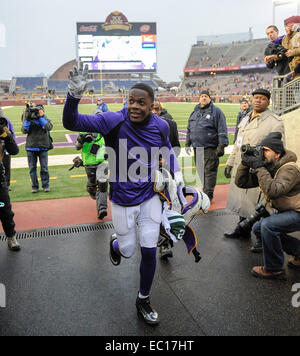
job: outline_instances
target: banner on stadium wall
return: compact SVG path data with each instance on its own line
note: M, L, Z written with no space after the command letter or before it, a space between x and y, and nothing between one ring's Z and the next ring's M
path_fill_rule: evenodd
M232 66L216 67L212 67L192 68L188 68L184 69L184 72L187 73L199 73L204 72L202 73L211 72L220 72L233 71L237 71L251 69L255 69L266 68L266 64L264 63L262 64L258 64L242 66Z

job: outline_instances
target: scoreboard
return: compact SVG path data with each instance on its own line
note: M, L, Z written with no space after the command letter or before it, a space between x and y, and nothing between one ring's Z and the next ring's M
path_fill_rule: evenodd
M101 71L112 72L156 72L157 68L157 44L156 23L129 23L124 15L118 12L114 12L107 18L105 23L77 23L77 50L78 60L88 64L90 72L97 72Z

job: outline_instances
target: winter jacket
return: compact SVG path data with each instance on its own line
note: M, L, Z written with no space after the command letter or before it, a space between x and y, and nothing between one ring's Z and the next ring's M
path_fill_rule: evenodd
M234 143L235 143L238 135L238 128L243 119L249 114L251 113L252 109L250 106L245 112L240 111L237 118L235 133Z
M276 68L276 70L279 76L282 76L287 74L290 73L289 62L287 57L286 56L282 56L282 58L278 60L274 60L270 61L266 64L269 69L273 69ZM269 43L266 49L265 50L265 56L276 55L284 48L282 45L282 41L284 37L283 35L275 40Z
M239 127L238 137L234 147L234 149L227 162L227 166L233 167L229 195L227 203L227 209L237 214L242 217L248 217L253 213L257 204L260 192L258 188L248 189L247 190L238 188L235 183L235 177L239 166L241 162L241 146L248 144L252 146L259 145L264 138L272 132L281 132L285 138L283 120L272 112L273 111L267 110L260 114L249 123L251 113L243 119Z
M226 120L225 116L222 111L218 108L211 102L211 103L203 108L201 108L200 104L196 106L194 112L190 115L187 131L186 147L190 147L192 145L193 148L198 148L202 147L207 148L216 148L220 145L223 145L225 148L229 144L227 127Z
M295 67L300 63L300 33L298 32L293 32L291 36L285 36L282 42L283 47L284 47L289 50L293 50L295 51L295 55L292 60L291 62L290 60L289 66L291 71L294 71Z
M26 150L34 151L37 150L49 150L53 148L52 141L49 132L52 130L53 126L50 120L48 120L46 115L45 115L37 120L30 120L32 121L24 120L22 127L22 133L27 134L26 145Z
M245 189L257 187L259 186L267 202L270 202L271 207L281 212L292 210L296 211L300 213L300 168L296 165L297 159L296 154L291 151L286 151L286 154L278 162L274 170L270 170L264 167L257 169L254 174L250 173L249 169L241 164L238 169L235 182L238 187Z

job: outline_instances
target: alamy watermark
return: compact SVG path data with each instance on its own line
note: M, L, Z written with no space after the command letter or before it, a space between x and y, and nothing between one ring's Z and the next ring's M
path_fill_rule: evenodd
M295 308L300 308L300 283L296 284L295 283L292 287L292 292L297 293L293 296L292 301L292 306Z
M1 284L0 285L0 308L6 308L6 289L5 285Z

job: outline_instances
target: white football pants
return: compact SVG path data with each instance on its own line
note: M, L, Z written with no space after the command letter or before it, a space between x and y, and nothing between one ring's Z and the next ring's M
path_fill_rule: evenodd
M137 241L137 223L138 225L140 245L145 248L156 248L158 242L160 231L160 226L162 219L162 204L158 195L155 195L154 197L138 206L130 207L125 207L112 203L111 205L112 219L117 237L120 251L124 258L131 258L135 253Z

